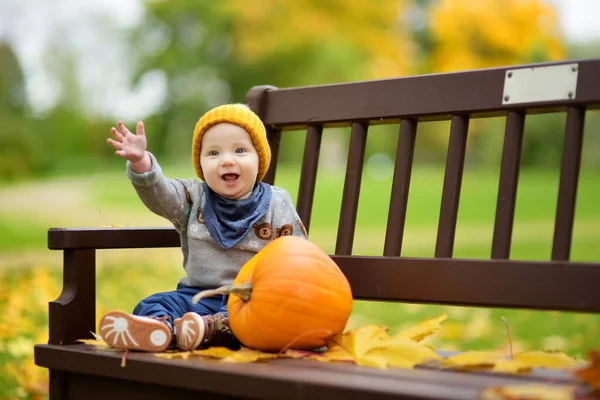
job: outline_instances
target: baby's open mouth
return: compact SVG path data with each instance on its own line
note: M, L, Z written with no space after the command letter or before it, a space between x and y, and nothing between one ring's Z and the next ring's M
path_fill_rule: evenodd
M240 175L232 173L228 173L223 175L222 174L221 178L226 181L232 181L236 180L239 176Z

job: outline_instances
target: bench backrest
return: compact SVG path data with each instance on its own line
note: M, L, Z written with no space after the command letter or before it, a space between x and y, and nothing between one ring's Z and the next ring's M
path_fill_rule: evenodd
M600 59L573 62L552 63L351 83L284 89L267 86L254 87L248 92L247 102L266 124L274 159L265 180L274 183L281 136L289 130L306 129L306 137L297 204L298 213L309 230L323 129L329 126L351 126L351 135L334 258L347 276L357 299L386 300L427 303L600 312L600 263L569 262L581 155L585 110L600 106ZM527 261L509 259L525 120L527 114L567 111L551 260ZM505 116L505 127L491 257L487 259L452 259L469 123L471 118ZM450 120L451 124L434 258L408 258L401 255L417 127L420 121ZM375 123L400 124L383 254L379 256L358 256L352 254L368 127Z
M600 262L569 262L581 152L585 111L600 106L600 59L574 62L545 64L312 87L284 89L262 86L248 91L247 102L261 117L266 125L273 154L272 163L265 180L274 183L280 139L287 129L307 129L297 204L298 212L309 230L323 128L334 125L351 126L351 136L334 258L350 282L355 298L426 303L600 312ZM92 335L95 330L96 268L96 250L107 249L177 247L181 245L179 235L174 228L51 228L48 233L48 248L64 252L63 292L49 304L49 344L68 344ZM509 260L524 123L527 113L566 111L566 120L551 261ZM506 116L506 124L491 254L489 259L452 259L469 121L480 116ZM401 257L417 125L425 120L451 120L451 128L434 258ZM351 255L352 251L368 127L374 123L399 123L399 135L383 254L378 256Z

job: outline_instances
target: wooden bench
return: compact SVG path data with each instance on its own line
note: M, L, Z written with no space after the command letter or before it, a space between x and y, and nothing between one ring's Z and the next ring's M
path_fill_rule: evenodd
M265 181L274 182L281 136L290 130L305 129L306 137L297 202L298 213L309 230L323 127L346 126L352 127L339 224L333 257L351 284L356 299L402 302L569 311L600 313L600 262L575 262L569 261L586 110L600 106L600 59L594 59L331 85L283 89L266 86L253 87L247 94L247 103L261 116L267 128L274 159ZM567 374L513 376L475 372L468 373L429 368L377 370L352 365L281 359L255 364L225 364L206 359L166 360L150 354L129 353L125 369L120 367L121 352L104 351L74 341L90 337L95 328L95 251L104 249L180 247L179 236L174 229L152 228L97 229L50 229L48 233L49 249L64 251L64 286L60 297L49 304L49 343L35 346L35 363L50 370L50 398L121 399L208 398L278 398L311 399L356 398L374 399L393 398L452 399L475 398L487 387L532 382L576 383ZM527 113L567 112L551 260L527 261L509 259L524 125ZM452 258L468 130L470 119L490 116L506 117L506 124L491 254L487 259L460 259ZM408 258L401 255L417 124L429 120L451 120L451 126L434 258ZM352 256L353 243L368 127L374 123L400 124L387 227L382 256Z

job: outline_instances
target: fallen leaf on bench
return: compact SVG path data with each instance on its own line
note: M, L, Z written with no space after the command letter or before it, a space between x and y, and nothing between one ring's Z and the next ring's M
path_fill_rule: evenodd
M437 317L430 318L420 322L416 325L413 326L398 333L393 336L395 338L399 337L403 337L411 339L418 342L435 333L442 329L441 323L448 318L446 314L443 314Z
M484 400L518 399L537 400L566 400L575 398L574 394L575 386L563 385L533 384L525 384L523 385L518 385L491 387L483 391L480 398Z
M432 359L442 359L432 348L405 337L396 337L388 339L384 339L370 345L362 355L356 358L356 364L362 366L368 366L383 369L390 367L405 368L412 368L416 365Z
M181 359L185 360L189 358L192 353L188 351L170 351L166 351L161 353L158 353L154 354L158 357L166 359Z
M575 371L574 375L595 389L595 390L600 391L600 349L596 349L589 352L589 356L591 360L591 363Z
M475 368L487 368L492 367L499 361L506 358L501 355L493 353L477 351L469 351L461 353L449 357L443 360L441 364L446 367L470 369Z
M81 339L75 340L78 342L94 346L98 348L107 349L113 349L104 341L101 336L93 332L89 332L94 336L94 339Z
M510 373L520 373L528 371L534 368L563 369L573 368L576 365L576 361L562 352L556 351L534 351L515 354L513 359L509 359L502 355L493 353L474 351L470 351L448 357L442 361L442 366L451 368L472 369L480 369L491 368L491 372Z
M493 366L492 371L493 372L511 374L522 373L531 371L532 367L524 364L521 362L515 360L505 359L498 360Z
M333 362L337 361L342 362L354 362L355 358L339 345L333 343L326 351L322 353L313 353L304 357L306 358L326 362Z
M382 340L388 340L392 338L385 332L390 328L384 326L369 325L353 329L343 334L336 335L327 346L338 345L352 356L355 357L359 357L363 355L372 342L376 342Z
M101 339L78 339L77 342L78 342L94 346L100 348L111 348Z
M211 347L201 350L196 350L191 353L194 355L198 355L208 357L221 359L222 362L237 363L248 363L263 360L273 359L278 357L278 355L274 353L265 353L260 351L242 347L241 349L236 351L223 347Z
M518 353L514 355L513 359L531 367L540 367L554 369L562 369L571 368L576 365L576 361L561 351L532 351L530 352Z

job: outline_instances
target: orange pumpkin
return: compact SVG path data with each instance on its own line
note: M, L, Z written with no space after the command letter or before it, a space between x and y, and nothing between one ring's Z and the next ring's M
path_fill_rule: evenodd
M334 261L320 248L308 240L293 236L282 236L268 244L242 267L232 285L211 292L231 293L228 302L229 321L232 331L244 346L264 351L278 351L289 348L303 350L315 349L323 346L328 338L343 331L352 310L352 293L348 281Z

